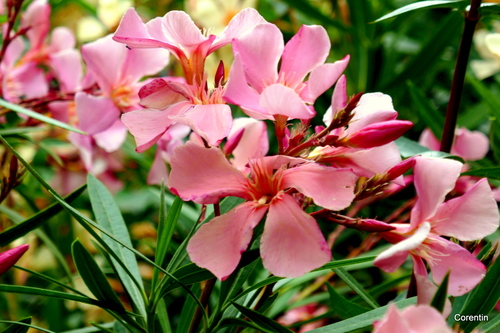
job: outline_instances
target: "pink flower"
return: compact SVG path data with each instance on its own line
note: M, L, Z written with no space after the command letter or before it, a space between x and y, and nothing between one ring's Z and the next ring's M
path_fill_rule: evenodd
M284 46L283 35L275 25L268 23L256 25L251 31L236 38L233 42L233 48L235 59L230 73L226 92L224 96L228 101L241 107L243 111L253 118L260 119L274 119L275 115L280 115L295 119L309 119L316 115L312 105L318 96L322 94L335 83L346 67L349 60L348 56L343 59L332 64L324 64L330 50L330 43L329 38L324 28L320 26L303 26L295 36ZM281 60L281 65L278 72L278 65ZM307 75L309 80L303 82Z
M486 271L485 266L463 247L440 236L454 237L459 240L468 241L480 239L496 230L499 224L498 208L486 179L480 181L462 196L444 202L447 193L453 189L463 164L454 160L417 157L415 161L414 172L414 183L417 191L418 199L411 213L410 224L390 224L397 229L382 234L384 238L395 245L380 254L375 261L375 265L388 272L394 272L410 254L414 262L414 270L417 275L427 275L423 259L429 265L435 283L440 284L447 272L451 270L448 289L450 295L459 296L468 292L482 280Z
M156 79L143 87L139 93L141 104L147 109L134 111L123 115L121 119L135 138L138 152L142 152L154 145L170 126L176 123L187 125L210 145L217 145L229 134L232 123L231 108L222 100L223 87L219 87L212 90L205 90L205 79L199 86L196 82L192 85L165 79Z
M274 275L286 277L297 277L328 262L331 258L331 253L323 236L314 218L304 212L290 192L293 189L312 199L316 204L332 210L339 210L348 206L354 198L353 190L356 178L350 170L332 168L312 163L303 163L303 160L278 156L264 158L255 160L250 163L250 175L246 175L231 165L219 148L205 148L189 141L185 146L177 148L171 162L172 169L169 181L170 190L185 200L192 200L198 203L207 204L217 203L219 199L228 196L235 196L247 200L224 214L201 226L188 243L187 251L192 261L201 267L206 268L221 280L227 278L236 268L252 237L252 231L268 211L260 245L261 256L265 267Z
M444 317L434 308L428 305L411 305L399 311L394 304L391 304L386 314L381 320L374 322L374 328L373 333L429 333L433 332L446 333L454 333L448 326Z
M2 275L10 269L19 259L29 248L29 244L24 244L11 249L0 253L0 276Z
M161 18L156 18L144 24L134 9L130 8L125 14L113 38L117 42L123 43L132 48L165 48L172 52L176 58L180 60L188 84L200 83L203 77L205 60L208 55L223 46L231 43L233 39L258 24L266 22L256 10L251 8L246 8L232 18L228 25L219 36L203 34L188 15L181 11L171 11Z

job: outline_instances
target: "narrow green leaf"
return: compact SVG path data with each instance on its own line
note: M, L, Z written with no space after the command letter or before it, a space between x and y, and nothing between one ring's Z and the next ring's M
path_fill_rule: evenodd
M492 148L494 157L496 161L496 162L500 163L500 117L496 118L491 120L491 121L489 137L490 139L490 144Z
M429 127L436 138L442 138L442 129L444 125L445 120L443 115L433 106L425 95L423 91L410 81L407 82L407 83L414 107L416 108L425 124Z
M0 129L0 135L4 136L24 134L34 132L45 130L45 128L41 127L19 127L15 128L12 128Z
M4 330L3 329L2 333L27 333L30 327L31 321L31 317L30 317L22 319L18 322L15 322ZM29 324L27 325L22 325L24 324Z
M432 1L422 1L410 4L397 9L390 13L385 15L374 21L374 22L378 22L392 18L408 12L422 9L439 8L459 8L463 7L464 9L467 4L466 0L440 0Z
M107 304L107 308L121 312L125 311L123 305L120 301L106 278L94 260L91 255L79 241L75 240L72 246L72 253L75 264L80 275L88 288L97 299Z
M290 333L294 331L292 331L260 313L234 302L231 304L238 309L243 315L247 317L251 320L262 329L267 331L281 333Z
M258 331L258 330L262 330L264 329L254 323L240 318L236 318L230 317L228 318L224 318L220 323L218 327L218 328L229 327L238 327L249 328ZM265 331L263 332L275 332L273 331L263 330Z
M54 119L43 115L33 111L27 109L15 104L13 104L2 99L0 99L0 105L10 110L26 115L30 117L52 125L71 131L82 134L88 134L84 132L67 124Z
M54 216L58 213L64 209L60 204L56 202L33 216L18 224L0 233L0 247L2 247L21 237L25 235L29 232L39 227L49 219ZM79 188L64 198L68 202L72 202L81 195L86 188L86 185L84 185Z
M333 260L330 262L321 267L314 270L313 271L313 272L325 270L330 270L337 267L346 267L355 265L365 263L372 261L377 257L375 256L367 256L365 257L355 258L349 259L337 260Z
M18 322L5 320L0 320L0 323L13 324L6 329L1 333L23 333L27 332L31 328L44 332L50 333L54 333L56 332L37 326L31 324L31 316L28 321L24 319Z
M466 82L470 84L479 96L483 102L485 102L489 109L492 116L500 120L500 98L495 94L482 82L477 79L471 75L466 75Z
M113 197L104 185L92 175L88 174L87 180L90 199L94 214L98 223L111 234L132 248L132 244L127 227L119 209L114 201ZM146 318L146 311L144 303L145 297L143 289L142 280L135 255L131 252L105 235L103 235L103 239L118 256L125 266L127 266L132 275L131 277L114 258L110 259L120 279L135 305L142 315Z
M379 307L378 303L376 301L361 285L357 280L353 278L351 274L349 274L342 266L337 268L333 268L332 270L354 291L371 307L375 309Z
M482 3L479 9L481 16L494 16L500 15L500 5L497 3Z
M163 333L171 333L172 329L169 320L168 310L165 303L164 299L162 298L158 303L157 307L157 311L155 315L155 322L159 325L161 329L159 331Z
M327 282L326 284L330 297L330 303L333 310L339 317L343 319L347 319L364 313L370 310L369 309L362 307L355 303L348 300L342 296Z
M87 327L83 328L65 331L63 332L58 332L61 333L89 333L100 332L100 330L98 328L94 327ZM106 323L100 324L101 327L110 328L112 328L113 327L115 322L110 322Z
M181 316L180 314L179 323L176 332L181 333L187 333L189 330L195 312L197 307L195 302L191 297L185 301L181 311ZM201 288L199 283L192 285L191 290L194 295L201 295Z
M492 266L489 269L485 277L477 287L472 291L468 301L460 313L460 315L468 316L472 316L480 314L484 315L488 315L498 302L500 298L500 279L498 278L500 275L500 260L496 260ZM481 321L460 321L460 327L467 333L471 332Z
M382 318L388 309L389 305L381 307L362 314L342 321L334 324L325 326L320 328L311 330L309 333L345 333L354 331L359 329L366 328L372 325L375 320ZM398 302L393 303L400 309L413 304L416 304L416 296L411 298L402 300Z
M461 174L461 176L468 176L485 177L491 179L500 180L500 167L487 167L489 168L484 168L472 170L467 171Z
M162 287L159 292L160 297L161 297L172 290L177 288L181 286L177 281L181 281L185 286L199 282L205 281L209 279L214 278L214 275L209 271L203 268L199 267L193 263L191 263L186 265L179 268L179 269L172 273L172 276L178 280L176 281L172 280L172 281L165 279L165 281L169 283L163 283Z
M443 312L447 298L447 294L449 277L450 272L448 272L443 279L432 300L430 305L435 308L440 312Z
M88 297L71 294L64 292L24 286L10 285L0 284L0 292L7 292L20 294L39 295L37 296L53 297L61 299L79 302L98 306L105 307L103 303L97 300Z
M479 328L481 332L485 333L494 332L498 332L498 330L494 330L500 326L500 315L496 315L493 319L488 321L487 323L483 325Z

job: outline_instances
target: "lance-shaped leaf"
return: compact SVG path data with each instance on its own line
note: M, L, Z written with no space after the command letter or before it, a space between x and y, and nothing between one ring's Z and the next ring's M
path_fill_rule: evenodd
M347 319L366 312L370 310L363 307L347 299L341 295L328 283L326 283L330 297L330 301L332 309L337 315L343 319Z
M267 332L288 333L294 332L276 322L262 314L239 304L233 302L232 304L245 316L247 317L263 330Z
M19 321L19 324L13 324L6 328L2 333L27 333L30 327L22 324L20 323L31 324L31 317L27 317L29 318L25 318Z
M422 1L410 4L399 8L390 13L386 14L373 22L378 22L401 15L401 14L413 11L422 9L439 8L459 8L467 6L467 1L463 0L437 0L435 1Z
M76 240L72 245L72 251L73 259L82 279L88 288L98 300L104 302L109 309L121 312L125 311L123 306L118 297L112 288L107 279L94 260L92 256L78 240Z
M500 180L500 167L485 167L487 168L483 168L471 170L465 172L460 175L462 176L466 176L464 175L479 177L485 177L491 179Z

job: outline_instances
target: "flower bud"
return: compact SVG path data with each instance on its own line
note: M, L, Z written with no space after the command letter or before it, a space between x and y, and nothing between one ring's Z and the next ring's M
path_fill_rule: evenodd
M10 269L28 249L30 245L26 244L24 244L19 246L1 253L0 254L0 276L2 275Z

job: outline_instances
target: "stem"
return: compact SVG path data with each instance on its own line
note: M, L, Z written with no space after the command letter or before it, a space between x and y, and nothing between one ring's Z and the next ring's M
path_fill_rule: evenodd
M464 83L465 76L475 27L480 17L478 10L481 4L481 0L471 0L470 9L465 18L465 24L459 49L451 88L450 97L446 113L446 118L441 141L440 151L450 153L453 142L455 130Z
M217 279L216 278L212 278L212 279L207 280L200 298L200 303L205 307L208 303L208 301L213 290ZM196 332L201 320L202 316L202 311L200 307L196 307L195 313L188 332L192 333Z

